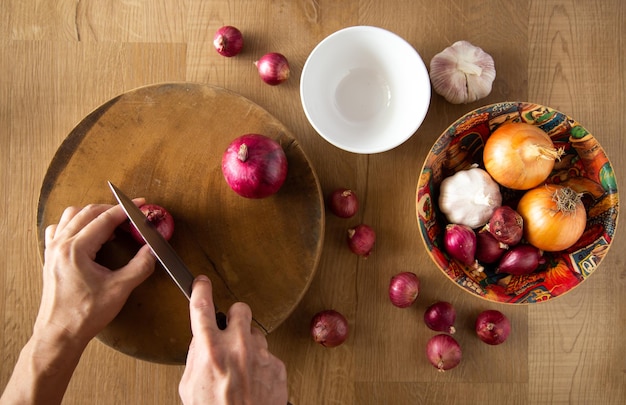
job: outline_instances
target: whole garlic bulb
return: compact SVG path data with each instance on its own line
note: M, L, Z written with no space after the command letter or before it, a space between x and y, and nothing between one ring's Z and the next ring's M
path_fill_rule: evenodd
M458 41L433 57L430 64L430 77L434 90L449 102L454 104L469 103L487 96L491 91L493 82L496 76L495 66L493 58L479 47L473 45L467 41Z

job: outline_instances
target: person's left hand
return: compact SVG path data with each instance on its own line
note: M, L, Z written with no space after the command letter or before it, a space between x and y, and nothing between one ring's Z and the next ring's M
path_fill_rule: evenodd
M58 224L47 226L45 233L45 247L43 273L43 289L42 300L35 325L35 334L39 330L48 335L53 333L85 345L112 321L119 312L133 289L150 276L154 269L155 259L148 246L144 245L128 264L117 270L111 270L95 262L96 255L104 243L111 239L116 228L125 221L127 217L119 205L92 204L80 209L71 206L64 211ZM134 202L139 205L144 201L139 199Z

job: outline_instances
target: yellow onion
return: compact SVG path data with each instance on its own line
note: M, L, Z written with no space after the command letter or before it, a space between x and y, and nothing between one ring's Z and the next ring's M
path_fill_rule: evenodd
M563 154L563 150L555 148L551 139L543 130L533 125L525 123L509 123L502 125L495 130L486 141L483 153L483 157L485 169L497 183L508 188L518 190L527 190L537 186L545 181L550 174L556 161Z

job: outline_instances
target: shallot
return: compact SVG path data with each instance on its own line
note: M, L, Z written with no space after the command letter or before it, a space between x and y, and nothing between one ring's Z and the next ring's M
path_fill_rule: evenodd
M339 188L331 192L328 198L328 206L331 212L335 215L342 218L349 218L355 215L359 206L357 197L354 191L343 188Z
M162 235L165 240L169 240L172 236L174 231L174 220L171 214L163 207L155 204L142 204L139 208L146 217L147 221L155 227L158 232ZM131 224L130 231L131 236L139 243L143 245L146 243L144 239L135 226Z
M375 244L376 238L375 231L368 225L364 224L360 224L352 228L348 229L347 236L347 242L349 247L352 252L360 256L367 258L371 253Z
M523 233L523 220L520 214L518 213L512 208L508 206L500 206L494 210L494 212L489 222L489 231L498 241L511 246L516 245L522 239Z
M342 314L335 310L323 310L314 315L311 321L310 328L311 335L314 341L328 348L337 346L343 343L348 337L349 328L347 320Z
M444 246L446 251L450 256L463 264L472 268L476 271L482 271L482 266L479 265L475 257L476 249L476 235L470 227L460 224L447 224L444 234Z
M462 353L461 348L457 341L452 336L445 334L438 334L429 339L426 346L426 355L431 364L441 372L452 369L458 365L462 358Z
M420 281L416 274L409 272L402 272L393 276L390 281L389 290L389 297L393 305L400 308L406 308L412 305L416 300L418 296L420 287Z
M254 63L262 80L269 85L277 85L283 82L289 78L290 72L289 64L285 56L279 53L274 52L266 54L256 61Z
M424 321L427 326L434 331L445 332L450 334L454 334L456 330L454 326L454 323L456 319L456 312L453 306L449 302L439 301L429 306L424 313Z
M480 263L489 264L497 262L509 248L506 244L500 242L492 235L488 229L483 228L476 233L477 243L476 258Z
M475 329L478 336L485 343L492 345L498 345L504 342L509 336L511 328L510 322L506 316L497 310L486 310L478 315L475 325Z
M500 260L496 269L496 273L507 273L513 275L520 275L532 273L537 269L539 265L545 262L542 251L534 246L529 244L520 244L510 249Z
M214 36L213 44L217 52L221 55L227 57L232 57L238 54L243 49L243 35L238 28L231 26L223 26L217 30Z

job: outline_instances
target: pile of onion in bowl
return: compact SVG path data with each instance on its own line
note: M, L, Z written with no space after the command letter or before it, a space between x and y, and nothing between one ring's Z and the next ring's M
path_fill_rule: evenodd
M451 280L468 292L491 301L509 303L530 303L544 301L563 294L580 284L596 269L606 254L613 238L619 210L619 199L613 169L606 154L593 135L570 117L549 107L525 102L506 102L486 106L465 114L445 130L433 146L424 163L418 182L416 194L416 211L423 241L433 261ZM509 123L525 123L539 128L549 136L555 148L561 151L547 177L538 187L556 187L565 186L575 191L581 198L586 218L582 235L567 247L553 251L541 251L541 257L533 271L527 274L511 274L497 271L497 264L481 263L481 268L470 262L451 257L445 247L445 232L450 223L439 206L440 187L444 179L473 166L486 170L483 155L487 141L495 130ZM497 205L516 207L526 191L507 187L497 182L502 201ZM503 157L498 163L504 168L513 161ZM528 241L522 239L521 244L529 245Z

